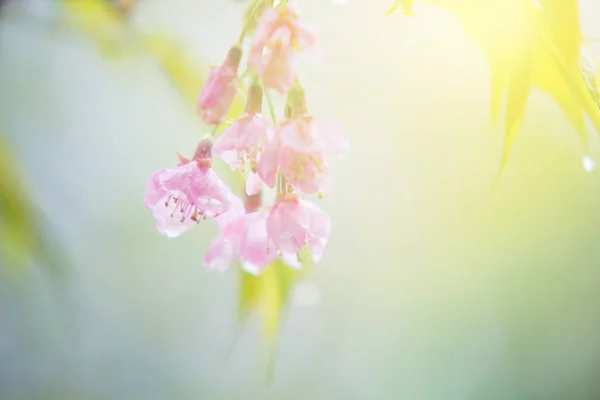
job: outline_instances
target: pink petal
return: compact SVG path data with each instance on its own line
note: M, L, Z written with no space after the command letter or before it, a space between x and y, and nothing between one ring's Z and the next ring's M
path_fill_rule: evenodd
M303 247L306 241L308 219L306 214L300 205L299 200L295 199L293 200L281 200L274 206L267 220L267 231L271 239L278 248L284 253L295 253Z
M332 183L331 176L329 169L328 169L323 172L318 172L313 176L309 176L303 180L289 179L287 180L291 183L302 193L311 194L318 193L327 194L331 192L331 187Z
M303 117L284 121L278 128L277 133L283 145L296 151L308 154L317 152L321 150L321 144L317 133L313 128L312 117Z
M222 78L221 69L212 67L206 80L199 94L197 105L199 109L212 108L218 103L218 100L224 91L229 82L228 80Z
M326 172L321 173L321 178L318 184L318 192L324 195L331 193L332 189L332 179L331 174L329 168L328 170L328 167Z
M336 156L345 154L349 149L349 145L345 131L340 125L334 122L315 122L311 116L304 116L302 117L284 121L279 127L277 133L284 145L293 149L296 151L311 154L322 153L328 155Z
M237 255L237 252L235 248L235 243L230 239L223 236L225 235L221 235L215 239L209 248L203 260L203 265L208 268L223 271L227 269L234 261Z
M203 262L206 267L215 269L224 270L240 256L240 236L245 230L245 216L242 201L235 197L236 201L235 200L232 207L229 211L214 219L221 232L219 236L214 240L206 254Z
M263 211L246 214L245 219L244 231L240 238L240 253L242 260L260 268L265 266L274 260L277 256L276 249L269 236L266 229L268 213L267 211Z
M242 261L241 265L244 270L249 273L256 276L260 275L267 265L256 265L250 262L246 261Z
M213 218L213 222L214 221L221 232L225 231L229 226L239 220L245 213L245 208L243 203L241 199L233 194L228 186L226 186L227 193L231 201L231 205L227 211Z
M230 166L233 171L237 168L238 161L240 157L240 151L236 150L225 150L220 152L218 153L220 154L215 153L215 155L218 155L224 162Z
M265 184L271 188L275 186L276 177L282 150L280 143L276 138L266 147L265 151L261 155L257 168L257 172Z
M302 264L298 259L297 253L283 253L281 257L281 259L285 264L291 268L296 269L300 269L302 268Z
M261 16L256 30L254 36L254 42L252 48L253 51L262 54L262 50L266 44L269 40L271 35L275 29L276 24L279 16L278 12L272 7L266 7L263 12Z
M164 199L167 198L168 194L162 186L160 182L160 178L165 172L165 170L158 170L153 173L150 179L147 184L146 191L144 197L144 202L147 208L150 209L154 208L160 201L164 202Z
M304 193L310 194L318 192L327 193L331 187L331 177L328 165L320 153L308 154L297 152L291 149L287 148L280 164L280 172L286 175L287 180L295 186L300 191Z
M250 173L246 179L246 183L245 187L246 191L246 194L250 196L260 193L262 185L262 181L260 177L257 173Z
M325 247L326 241L314 237L308 238L308 244L313 262L317 263L321 261L323 256Z
M309 215L310 232L308 240L308 244L311 251L311 255L314 262L320 262L322 258L325 246L329 238L331 231L331 220L328 214L326 213L317 206L309 202L305 202Z
M245 157L249 163L253 159L255 163L260 152L267 144L272 133L272 129L270 123L261 114L245 114L232 125L225 129L215 142L212 149L213 153L221 158L234 169L242 167L241 162Z
M191 202L197 207L199 211L205 214L209 217L213 218L227 211L231 205L232 201L229 190L226 185L211 168L205 167L195 167L190 175L189 192Z
M330 235L331 231L331 219L327 213L314 204L306 201L301 200L305 207L307 208L309 216L310 235L327 241Z
M303 200L293 199L285 199L279 201L273 208L267 220L267 231L274 244L284 253L296 253L306 245L311 249L312 258L316 262L320 261L331 230L331 222L329 216L318 207L311 203Z
M270 89L279 93L283 94L289 91L293 85L296 75L296 56L291 48L281 45L268 50L264 57L264 63L261 69L261 77L265 88Z
M310 59L314 59L315 55L314 51L318 36L315 30L304 25L296 22L294 30L295 36L294 38L298 47L300 51Z
M173 238L178 236L184 233L197 224L189 218L182 218L180 211L179 205L171 201L167 207L164 203L157 204L153 209L153 214L157 224L157 229L160 234Z
M189 190L191 177L193 171L196 167L196 163L188 163L179 166L173 169L164 170L164 172L160 175L159 180L161 185L172 197L182 199L187 203L191 203Z
M236 88L233 81L237 73L234 69L226 67L213 68L210 72L209 76L198 97L197 108L204 121L208 124L214 124L220 122L227 113L231 105L236 92Z

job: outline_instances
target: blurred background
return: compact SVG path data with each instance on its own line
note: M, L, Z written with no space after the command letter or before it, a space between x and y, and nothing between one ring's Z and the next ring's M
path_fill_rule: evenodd
M492 191L502 152L503 132L489 125L490 79L488 61L450 11L417 1L414 16L385 16L389 0L300 0L301 18L320 32L319 60L299 67L311 111L318 117L345 125L353 148L349 156L333 163L334 192L318 204L331 214L335 226L323 261L295 286L281 324L272 380L265 378L265 347L257 320L251 319L236 339L238 272L220 273L204 269L200 262L217 228L205 223L174 241L159 235L142 198L151 171L173 166L175 152L189 155L207 128L195 114L196 70L202 80L209 65L218 65L239 34L244 3L231 0L142 0L128 16L115 18L79 7L87 1L21 1L7 4L0 18L0 67L1 195L5 204L3 218L16 220L12 231L5 226L0 286L0 399L600 399L600 171L584 172L580 140L554 100L535 90L530 97L524 122L498 186ZM600 37L600 2L581 0L578 4L585 36ZM44 242L23 268L15 246ZM21 208L34 214L22 223L42 228L41 239L19 231ZM589 47L600 58L600 43L590 40Z

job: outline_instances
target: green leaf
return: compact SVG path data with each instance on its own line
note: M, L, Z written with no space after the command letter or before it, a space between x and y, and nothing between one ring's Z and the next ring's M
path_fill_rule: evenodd
M499 174L507 163L512 145L522 123L525 114L527 101L531 88L530 64L524 61L523 63L518 65L513 72L509 81L506 102L505 127L505 139Z
M67 262L62 253L62 247L55 242L55 238L43 216L34 205L24 188L18 166L0 131L0 265L4 265L7 272L14 276L20 275L30 267L32 261L36 260L41 265L45 266L48 272L60 274L65 270Z

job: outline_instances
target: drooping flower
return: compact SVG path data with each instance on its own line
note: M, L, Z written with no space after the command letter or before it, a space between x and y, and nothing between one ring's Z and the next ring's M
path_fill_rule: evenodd
M235 80L237 76L239 64L242 56L242 51L240 47L234 46L229 51L225 62L219 67L212 67L206 82L200 92L197 103L197 108L200 115L207 124L218 124L224 117L230 108L236 93L236 89Z
M249 166L251 170L255 170L259 156L266 146L272 133L272 129L270 123L260 114L245 114L238 119L234 124L225 129L216 141L213 150L215 155L219 156L225 162L230 165L231 169L242 172L245 170L245 166Z
M271 187L275 185L275 177L277 170L286 176L287 181L304 193L328 192L331 186L331 178L326 158L330 156L339 156L347 152L349 147L345 133L339 125L331 122L315 122L312 116L306 114L295 118L288 119L281 123L276 132L276 136L264 153L259 164L258 171L265 183Z
M180 156L180 162L176 168L159 170L153 173L147 185L144 200L146 207L152 211L157 223L157 228L160 233L169 237L176 237L188 230L204 218L215 218L227 212L231 206L234 197L227 185L218 177L211 167L210 160L210 142L202 141L199 145L195 154L191 161Z
M267 220L266 227L269 237L281 252L285 254L294 254L306 248L310 251L312 260L317 263L322 259L323 253L331 231L331 221L329 216L317 206L312 203L293 196L280 198L273 207Z
M229 223L220 228L220 232L216 239L214 240L207 251L203 260L203 265L208 268L222 271L226 270L229 266L239 258L239 243L240 235L243 229L243 216L238 216Z
M282 36L272 40L269 46L265 48L262 58L262 63L259 69L264 86L279 93L285 93L291 88L296 77L296 68L295 63L296 59L296 55L293 49L289 44L289 34L286 35L286 32L277 31L276 33Z
M251 273L258 274L277 257L277 249L269 236L267 232L267 219L269 215L268 210L260 211L246 214L244 222L244 230L240 238L240 258L242 262L242 267L247 271Z
M256 31L252 48L251 57L257 53L261 55L262 50L276 34L277 29L286 29L289 33L289 42L291 47L298 52L306 51L313 47L316 41L316 33L311 29L299 22L298 13L290 4L282 4L274 8L266 8L263 12Z
M283 93L290 89L296 76L294 64L296 53L305 53L311 49L316 41L316 34L310 29L301 24L298 20L298 14L290 5L280 5L274 8L268 8L264 10L259 23L249 57L249 66L260 73L265 87Z
M223 270L238 260L245 270L253 274L258 274L277 257L277 250L267 233L266 222L269 213L265 210L240 215L224 227L209 248L203 261L205 266L212 269Z
M272 124L261 113L263 93L259 83L255 82L249 89L249 97L245 113L232 125L225 129L216 141L213 147L213 152L229 165L231 169L240 172L251 171L247 181L247 195L256 194L260 189L261 182L256 175L257 165L261 155L274 135Z

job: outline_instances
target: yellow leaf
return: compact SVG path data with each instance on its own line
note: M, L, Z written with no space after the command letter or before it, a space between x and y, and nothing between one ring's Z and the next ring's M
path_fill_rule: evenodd
M36 246L36 234L29 211L28 201L22 189L15 163L6 144L0 139L0 253L3 263L13 271L26 266Z
M249 312L255 308L259 302L260 296L260 281L259 277L252 275L240 268L239 267L240 280L239 284L238 307L238 312L241 318L245 318Z
M491 72L490 122L494 125L499 118L503 94L506 89L505 110L505 141L501 159L499 175L506 164L513 144L524 118L527 99L533 86L553 97L565 114L587 151L588 141L585 125L585 116L589 117L600 135L600 109L594 96L594 85L598 93L598 70L594 68L595 84L590 84L590 72L584 73L580 66L582 39L579 20L579 12L576 0L427 0L432 4L446 8L456 14L466 31L489 59Z
M50 233L42 215L35 207L24 188L18 166L0 132L0 266L4 266L10 276L17 277L23 274L28 268L33 260L46 267L48 272L61 273L67 265L66 259L58 254L61 250L60 246L54 243L55 236Z
M61 0L61 7L69 24L79 31L87 35L93 39L98 46L104 56L109 57L121 56L130 52L131 48L126 46L131 45L127 40L130 33L127 29L124 18L108 1L102 0Z
M198 63L173 41L169 39L166 35L156 34L146 34L141 36L144 47L157 61L166 74L189 103L191 108L195 105L195 101L207 75Z
M517 64L511 74L508 86L508 90L506 98L505 125L505 139L499 174L506 164L513 143L524 117L525 113L527 100L531 89L531 78L530 65L526 55L522 55L525 57L522 64Z
M414 14L412 10L414 5L414 0L396 0L392 6L386 13L385 15L388 16L396 12L398 12L408 16L414 16Z

